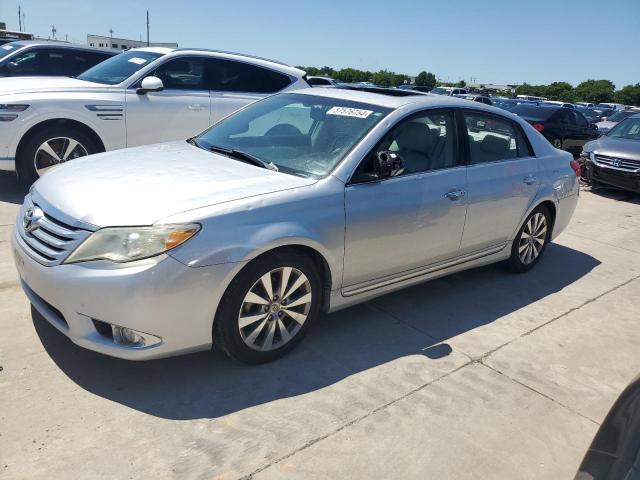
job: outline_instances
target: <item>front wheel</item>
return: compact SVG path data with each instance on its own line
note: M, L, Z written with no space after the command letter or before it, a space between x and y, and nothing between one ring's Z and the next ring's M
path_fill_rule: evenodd
M242 362L252 364L265 363L279 358L288 352L300 342L311 324L319 316L322 294L320 277L315 264L309 257L292 251L279 254L266 254L247 265L230 284L221 301L214 323L214 341L229 357Z
M545 251L551 235L551 217L549 211L546 206L539 206L529 215L513 241L511 253L508 264L512 271L519 273L523 273L528 271L536 265Z
M36 132L27 139L25 146L17 160L18 175L23 182L28 185L32 184L54 166L77 158L99 152L99 148L92 139L79 129L71 127L56 126Z

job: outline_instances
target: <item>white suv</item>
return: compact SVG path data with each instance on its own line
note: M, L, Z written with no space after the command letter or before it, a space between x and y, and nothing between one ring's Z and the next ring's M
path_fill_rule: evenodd
M303 71L277 62L256 57L225 52L193 49L140 48L128 51L97 65L75 78L0 78L0 170L16 170L22 181L29 184L56 164L89 154L121 148L188 138L202 131L239 108L276 92L308 87Z

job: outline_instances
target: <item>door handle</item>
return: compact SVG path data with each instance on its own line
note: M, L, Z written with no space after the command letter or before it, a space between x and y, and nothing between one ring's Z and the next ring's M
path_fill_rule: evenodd
M454 201L458 200L460 198L465 196L466 192L462 190L451 190L444 195L444 197Z
M523 179L523 182L528 185L532 185L536 183L537 181L537 177L532 175L529 175Z

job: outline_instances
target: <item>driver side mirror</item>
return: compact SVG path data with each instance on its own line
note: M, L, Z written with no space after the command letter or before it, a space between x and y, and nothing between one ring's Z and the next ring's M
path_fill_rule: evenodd
M137 94L140 95L146 94L148 92L155 92L162 91L164 88L163 82L160 78L153 76L148 76L143 79L140 87L136 91Z
M381 151L377 153L375 160L376 172L379 179L383 179L400 175L404 171L404 167L402 159L398 153L390 151Z
M19 67L17 63L13 62L8 62L4 68L2 69L5 71L9 73L15 72L18 68Z

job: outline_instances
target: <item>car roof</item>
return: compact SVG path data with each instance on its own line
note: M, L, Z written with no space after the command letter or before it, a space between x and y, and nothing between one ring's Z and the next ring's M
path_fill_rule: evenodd
M304 76L306 72L280 61L254 55L248 54L214 49L194 48L180 48L176 49L168 49L172 53L192 53L196 54L201 53L210 53L220 57L226 57L230 59L237 58L251 60L255 63L280 70L295 76Z
M345 89L341 88L329 89L307 88L286 93L319 96L370 104L381 107L393 109L397 109L407 105L417 105L423 107L455 107L468 108L471 106L468 100L460 98L425 93L414 95L400 96L396 96L391 93L387 94L383 93L384 89L369 90L365 89ZM500 111L490 106L475 102L472 107L482 109L485 107L489 111Z
M109 48L104 48L81 45L58 41L40 40L16 40L18 41L11 42L5 45L15 45L16 47L33 46L50 46L67 48L79 50L92 51L99 51L111 53L120 53L121 50Z

